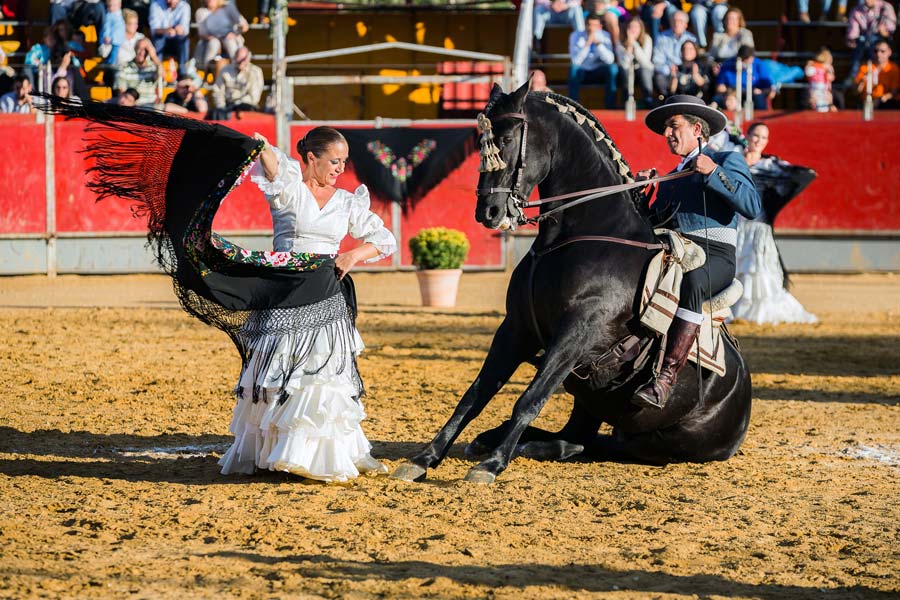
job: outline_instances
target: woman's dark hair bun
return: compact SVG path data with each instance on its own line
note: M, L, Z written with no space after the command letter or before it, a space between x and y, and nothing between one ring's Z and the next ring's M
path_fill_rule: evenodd
M346 144L346 140L342 134L334 128L326 126L321 126L310 130L297 144L297 151L304 163L307 163L307 153L312 152L314 156L319 157L333 144L341 142Z

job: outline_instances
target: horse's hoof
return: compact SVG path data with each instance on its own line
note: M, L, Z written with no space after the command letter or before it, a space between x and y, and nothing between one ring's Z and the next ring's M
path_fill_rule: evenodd
M411 482L418 482L424 480L426 476L427 470L411 462L407 462L402 464L391 474L390 478Z
M485 455L493 449L480 442L476 439L469 443L465 448L464 453L466 458L471 459L475 459Z
M495 481L496 477L495 475L485 470L476 468L472 468L468 472L464 479L468 482L482 484L491 484Z

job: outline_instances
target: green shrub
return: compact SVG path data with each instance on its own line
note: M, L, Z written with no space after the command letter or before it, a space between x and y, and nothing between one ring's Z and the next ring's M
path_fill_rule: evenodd
M470 245L464 233L460 231L441 227L421 229L414 237L408 241L413 263L420 269L458 269L465 261Z

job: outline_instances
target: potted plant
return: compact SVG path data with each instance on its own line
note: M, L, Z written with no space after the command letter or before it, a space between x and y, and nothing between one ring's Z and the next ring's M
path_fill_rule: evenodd
M463 232L442 227L434 227L421 230L408 241L413 263L418 269L417 274L423 306L450 307L455 305L459 279L462 273L461 268L471 245Z

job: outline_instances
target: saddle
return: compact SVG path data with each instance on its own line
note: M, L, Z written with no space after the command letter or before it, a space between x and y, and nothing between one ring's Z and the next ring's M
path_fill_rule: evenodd
M684 273L702 266L707 259L702 247L672 230L658 229L656 235L667 241L668 249L659 252L650 262L641 295L641 323L650 330L665 335L679 305L681 281ZM743 285L735 278L733 283L703 304L703 312L706 316L699 332L699 349L696 343L692 348L687 359L722 376L726 373L723 346L720 339L723 324L732 317L731 307L743 296Z

